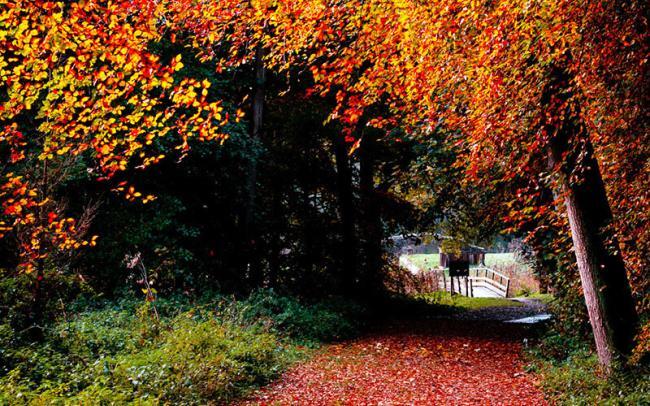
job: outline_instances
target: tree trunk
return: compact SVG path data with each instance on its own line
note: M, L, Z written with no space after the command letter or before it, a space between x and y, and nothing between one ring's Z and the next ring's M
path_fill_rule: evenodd
M562 192L568 216L577 263L586 304L600 362L610 372L617 360L623 361L633 349L638 320L632 295L624 264L617 241L611 231L612 213L607 198L603 181L590 139L576 112L570 109L571 97L568 74L557 69L543 101L550 109L551 117L562 117L556 122L550 120L545 129L551 135L549 147L549 162L555 170L560 170Z
M337 189L342 240L341 239L342 267L341 281L343 285L343 291L348 294L353 293L357 271L357 244L354 230L355 226L354 221L353 191L352 176L347 149L343 135L335 135L334 140L334 149L337 173Z
M567 180L563 182L564 200L572 235L573 244L588 312L600 361L609 370L617 358L626 357L633 349L637 323L637 316L623 260L619 251L617 241L610 236L607 229L612 221L612 216L597 163L591 150L589 156L588 169L582 174L583 178L580 184L573 184ZM554 147L552 154L556 160L561 159L561 151ZM610 247L606 240L610 240Z
M543 235L537 237L533 247L535 254L536 270L538 275L540 287L540 293L544 294L549 292L550 281L553 274L557 272L559 265L555 255L549 255L548 248L549 242L554 238L549 235L549 233L554 236L558 233L556 229L551 227L546 229ZM562 203L558 203L560 199L557 191L541 183L539 192L540 194L540 205L553 206L557 213L562 212L563 208ZM553 166L552 162L549 162L549 166Z
M256 218L257 180L257 159L252 159L249 164L246 182L247 201L242 225L243 229L243 241L244 245L243 256L243 262L244 266L248 272L249 280L253 286L259 285L262 281L262 277L260 266L259 256L257 252L259 243L258 240ZM264 54L263 47L258 45L255 52L255 81L253 98L252 103L252 117L251 136L254 141L260 140L263 126L263 115L265 92L266 73L263 60Z
M283 227L283 223L285 220L282 211L282 189L280 185L275 184L273 188L272 204L273 228L278 235L272 236L270 243L269 272L268 278L269 286L276 288L278 285L280 270L280 258L282 246L282 240L280 237Z
M298 268L306 274L311 276L315 263L317 257L315 247L317 237L314 232L313 219L311 216L307 215L301 223L301 233L302 235L300 239L303 245L302 251L298 263ZM303 200L302 202L303 208L305 214L309 213L312 207L312 198L310 194L310 189L306 179L302 178L299 182Z
M536 261L539 266L538 272L539 284L539 289L540 293L545 294L549 293L549 274L555 269L557 269L557 265L556 261L544 258L543 252L537 255Z
M33 287L32 294L32 301L28 317L27 335L31 340L38 341L42 341L44 337L43 325L45 309L45 303L46 299L43 294L44 272L44 261L40 258L37 262L36 276Z
M364 261L361 278L364 295L378 293L380 276L382 261L382 228L381 219L374 179L376 170L375 150L376 135L369 131L365 134L359 150L360 164L360 185L362 224L362 249Z

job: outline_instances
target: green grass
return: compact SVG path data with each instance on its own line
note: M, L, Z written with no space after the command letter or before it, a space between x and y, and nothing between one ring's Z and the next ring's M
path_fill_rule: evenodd
M417 266L422 269L427 269L436 267L440 266L440 254L412 254L407 256L410 261Z
M615 372L609 377L603 376L597 358L589 344L578 339L564 336L556 333L552 333L542 339L539 344L529 350L528 356L531 361L528 365L528 369L536 373L541 379L541 386L551 404L566 405L645 405L650 404L650 369L646 366L631 366L627 370Z
M530 299L534 299L538 300L547 305L551 303L554 299L553 295L548 293L544 294L543 293L535 292L536 293L532 293L525 295L519 297Z
M513 253L487 253L485 257L485 265L488 267L518 265L522 264L517 259Z
M0 404L196 404L227 403L272 380L289 364L303 357L308 350L304 347L349 336L355 333L351 315L360 310L350 303L334 300L324 304L304 304L291 297L281 296L269 291L260 291L241 301L217 295L191 303L186 299L165 300L159 299L154 302L160 315L159 320L152 316L151 304L134 299L105 303L101 306L85 306L87 310L67 315L66 319L48 326L44 342L19 342L7 324L0 324Z
M521 303L503 298L474 298L457 295L452 296L449 292L434 292L432 293L417 295L416 298L423 299L432 304L447 306L449 306L461 311L474 310L495 307L513 307L522 306Z

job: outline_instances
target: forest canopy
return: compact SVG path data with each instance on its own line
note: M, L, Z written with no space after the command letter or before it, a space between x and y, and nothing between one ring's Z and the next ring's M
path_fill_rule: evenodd
M608 368L620 359L643 358L650 348L649 300L646 273L650 243L650 142L647 129L648 67L647 3L638 1L359 1L287 0L263 1L153 0L56 2L20 0L0 5L0 249L3 284L23 286L6 298L14 329L22 331L57 313L55 302L70 300L88 286L110 297L135 286L134 277L124 269L124 257L138 252L154 276L157 292L193 292L209 288L235 293L268 286L306 296L328 293L358 297L381 291L389 267L385 241L392 234L419 231L457 233L479 243L502 233L525 239L538 277L554 288L564 310L565 329L593 333L601 363Z

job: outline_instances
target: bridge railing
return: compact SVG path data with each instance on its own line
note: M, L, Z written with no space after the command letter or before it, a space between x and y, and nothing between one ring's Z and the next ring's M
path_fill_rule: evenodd
M490 290L503 297L508 297L510 293L510 278L502 273L487 267L470 268L468 277L452 278L446 275L445 268L439 267L429 269L429 275L435 274L438 281L438 289L473 297L473 292L475 287L482 287ZM427 274L427 271L422 272Z
M496 290L505 297L508 297L510 292L510 278L502 273L486 267L470 268L470 278L474 280L474 284L481 283L487 285L486 287Z

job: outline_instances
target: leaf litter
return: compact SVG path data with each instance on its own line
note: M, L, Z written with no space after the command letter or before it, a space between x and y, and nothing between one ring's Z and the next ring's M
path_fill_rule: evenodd
M442 404L465 405L543 405L547 404L533 374L525 372L525 362L522 358L522 343L527 331L524 327L483 320L445 320L441 319L383 323L358 339L326 346L311 359L288 370L279 380L259 390L240 404L247 405L431 405Z

